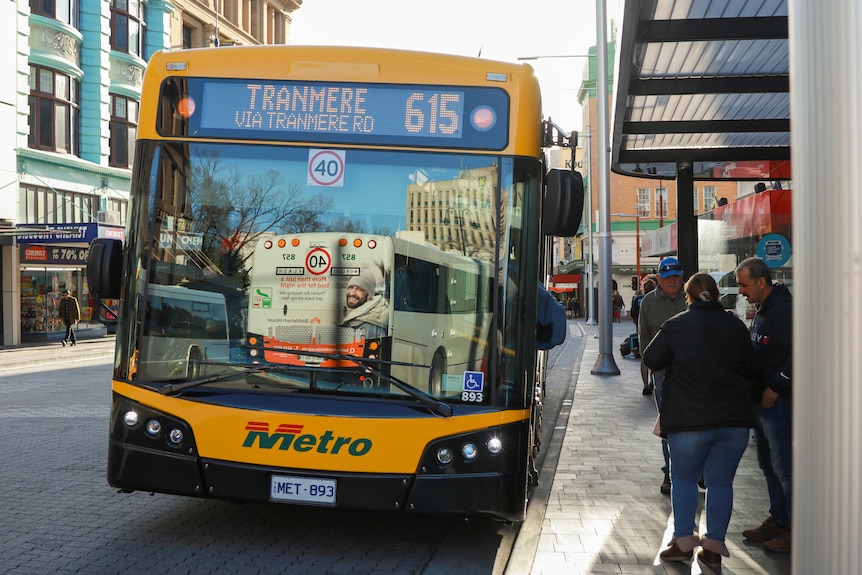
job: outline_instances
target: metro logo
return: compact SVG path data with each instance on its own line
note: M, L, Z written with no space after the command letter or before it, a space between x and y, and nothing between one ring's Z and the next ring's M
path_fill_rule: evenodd
M253 448L256 441L260 449L273 449L278 445L278 450L292 450L298 452L308 452L314 450L318 453L337 455L345 448L348 454L354 456L361 456L367 454L372 446L372 442L369 438L336 437L330 429L317 436L310 434L300 434L305 426L296 424L279 424L273 433L269 433L270 424L266 422L249 421L245 428L248 432L242 447Z

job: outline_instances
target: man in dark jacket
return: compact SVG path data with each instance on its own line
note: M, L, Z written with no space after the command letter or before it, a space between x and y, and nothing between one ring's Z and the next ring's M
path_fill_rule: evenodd
M739 293L758 306L750 332L759 368L759 375L754 393L756 427L755 436L759 466L763 470L770 500L770 516L758 527L744 531L743 535L749 540L762 541L767 550L786 553L791 551L792 449L792 299L789 289L784 284L773 284L770 270L763 260L752 257L741 262L736 271Z
M68 342L72 346L76 346L76 335L74 329L80 319L80 308L77 299L72 296L68 289L63 292L59 302L59 316L65 326L65 334L61 344L65 347Z

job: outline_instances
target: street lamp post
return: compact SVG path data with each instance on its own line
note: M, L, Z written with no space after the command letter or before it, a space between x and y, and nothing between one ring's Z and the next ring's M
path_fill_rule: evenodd
M611 258L610 210L609 163L610 147L608 143L609 134L608 125L609 110L608 93L608 77L606 0L596 0L597 76L596 86L597 90L598 132L597 136L598 166L599 211L601 215L598 234L600 263L599 278L599 353L594 366L589 373L596 375L620 375L620 370L613 357L613 337L611 290L612 281Z
M641 273L641 260L640 237L640 221L641 217L640 214L634 214L614 213L610 216L623 217L632 217L636 219L636 274L640 281Z

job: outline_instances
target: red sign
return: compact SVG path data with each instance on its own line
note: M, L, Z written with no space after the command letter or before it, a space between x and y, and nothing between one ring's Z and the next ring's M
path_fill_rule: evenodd
M44 246L31 246L25 248L22 258L23 262L40 262L45 263L48 259L48 249Z

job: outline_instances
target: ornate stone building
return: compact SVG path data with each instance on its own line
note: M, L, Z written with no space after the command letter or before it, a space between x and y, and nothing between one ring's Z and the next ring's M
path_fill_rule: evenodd
M0 58L0 120L7 128L0 137L0 321L0 346L28 340L49 341L62 338L56 303L63 289L70 289L79 299L83 313L82 336L103 334L105 327L93 319L100 309L89 292L84 270L89 242L96 237L123 237L142 80L147 58L157 50L269 43L288 43L291 14L301 6L301 0L184 0L178 3L161 0L22 0L0 4L0 24L6 31L6 51L15 57Z

